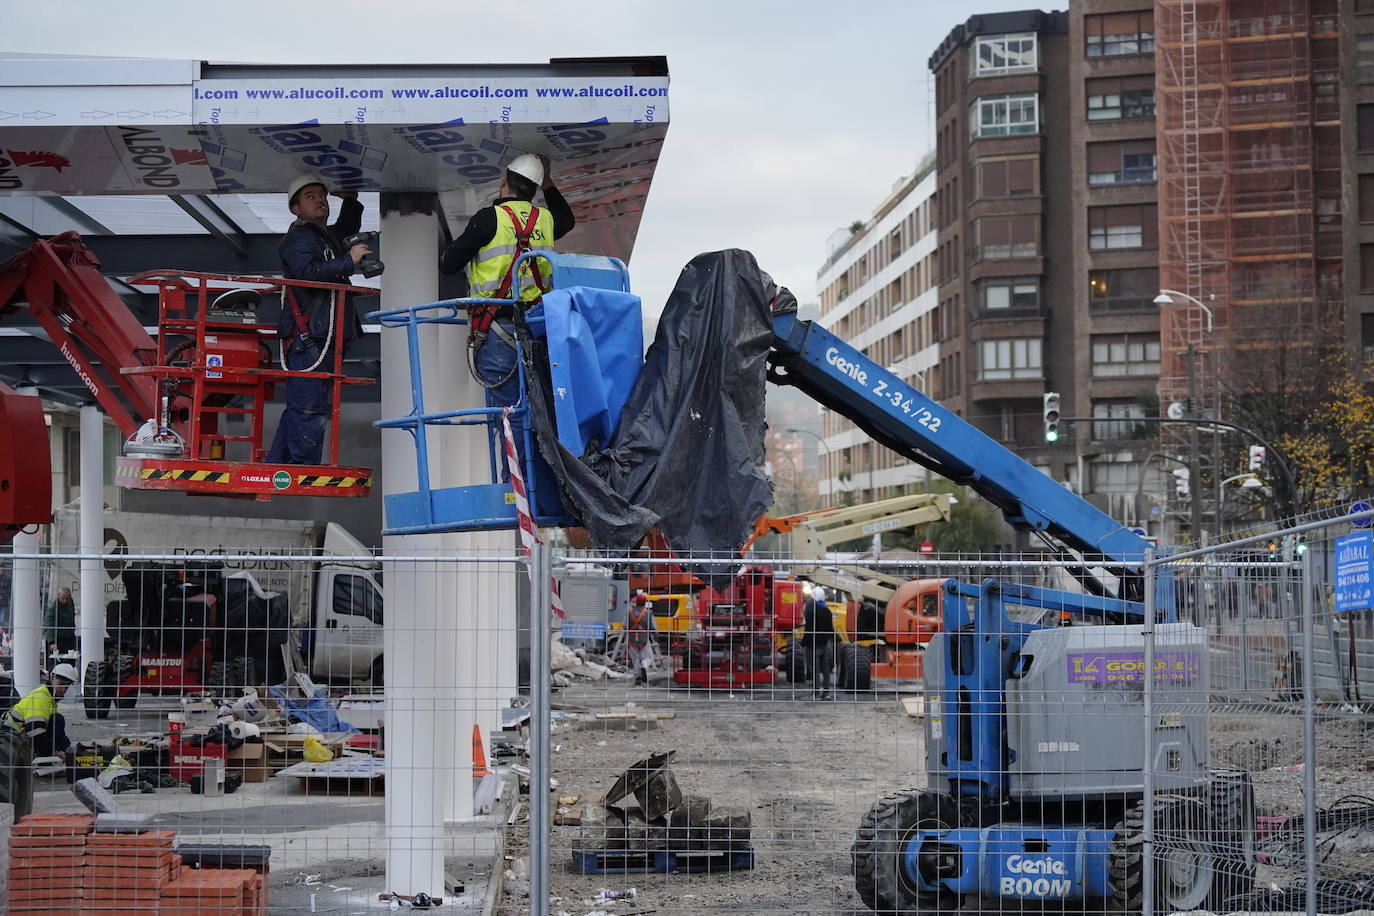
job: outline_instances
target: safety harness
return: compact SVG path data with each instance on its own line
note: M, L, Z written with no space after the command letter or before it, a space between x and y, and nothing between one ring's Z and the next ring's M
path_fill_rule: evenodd
M490 382L482 378L476 367L476 354L485 341L489 332L494 333L515 350L517 341L495 320L504 303L494 303L468 307L470 334L468 344L468 362L471 375L483 388L494 389L504 384L517 372L515 364L499 381ZM517 214L505 204L498 207L510 217L516 238L516 250L506 274L493 299L519 298L519 289L516 283L516 267L521 255L531 250L530 241L540 213L539 208L532 206L527 220L523 226ZM544 282L537 260L532 259L528 264L537 289L544 290ZM540 301L540 295L527 304L531 307ZM517 296L510 295L514 286Z

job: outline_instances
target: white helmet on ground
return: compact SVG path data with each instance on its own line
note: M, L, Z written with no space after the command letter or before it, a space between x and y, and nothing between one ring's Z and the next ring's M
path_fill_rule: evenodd
M539 158L533 154L525 153L517 157L507 166L507 170L515 173L531 181L537 186L542 184L544 177L544 167Z
M53 668L50 675L51 678L62 678L75 685L79 680L79 675L76 668L72 665L68 663L60 663Z
M317 184L327 188L325 182L317 175L306 174L298 177L292 181L288 187L288 206L293 205L299 191L308 186Z

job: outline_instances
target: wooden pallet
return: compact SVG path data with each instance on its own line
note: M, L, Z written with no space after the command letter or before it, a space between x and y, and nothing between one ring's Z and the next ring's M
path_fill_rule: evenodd
M696 851L678 852L667 850L650 851L622 850L574 851L572 857L573 870L580 874L696 873L717 872L753 869L755 862L753 847L748 849L723 852Z

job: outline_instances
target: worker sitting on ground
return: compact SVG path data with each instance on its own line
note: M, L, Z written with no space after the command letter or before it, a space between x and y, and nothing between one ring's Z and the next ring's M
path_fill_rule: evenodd
M25 695L4 714L4 724L8 729L7 739L11 745L11 771L9 775L9 797L15 806L15 821L31 810L32 794L32 762L34 757L57 757L66 760L71 744L65 732L65 718L58 710L58 703L78 678L75 666L64 663L53 667L48 684L40 685ZM20 737L28 740L13 740Z
M571 208L552 181L547 157L523 154L510 162L495 203L474 213L462 234L443 251L439 265L444 274L454 274L466 268L470 297L516 299L532 304L549 289L548 266L537 259L526 260L518 279L512 276L515 259L524 251L552 250L553 243L573 229L575 221ZM488 393L488 407L513 406L520 400L512 317L508 308L498 308L494 315L472 309L468 356L471 372ZM536 191L542 187L547 210L532 204Z
M640 592L634 596L627 618L627 628L626 647L631 668L635 675L635 683L648 685L649 669L654 664L654 655L652 643L652 633L656 628L655 620L652 614L652 607L644 593Z
M343 201L339 218L331 227L327 222L330 212L327 188L317 176L303 176L292 182L288 190L288 206L296 218L278 247L285 278L317 282L347 284L360 263L371 251L364 243L345 248L342 240L359 232L363 208L354 191L334 191ZM361 324L350 302L344 301L342 318L335 312L335 292L320 289L288 288L284 291L278 329L284 369L301 372L332 372L334 349L361 336ZM320 464L326 420L331 412L331 384L325 378L289 378L285 383L286 405L266 460L271 463Z

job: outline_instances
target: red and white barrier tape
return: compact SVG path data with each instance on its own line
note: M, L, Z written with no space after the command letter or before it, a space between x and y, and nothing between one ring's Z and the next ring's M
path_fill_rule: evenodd
M527 558L531 557L534 545L540 541L530 508L520 460L509 421L510 408L506 407L502 415L504 448L512 486L516 501L516 508L522 548ZM560 619L566 619L566 614L562 605L557 578L551 576L550 587L552 612ZM531 564L529 568L532 586L534 572Z

